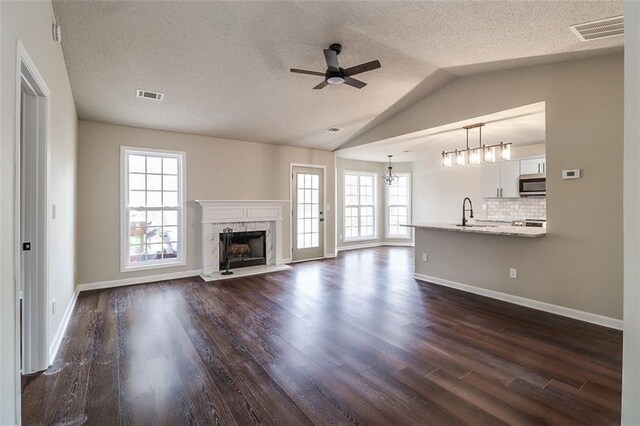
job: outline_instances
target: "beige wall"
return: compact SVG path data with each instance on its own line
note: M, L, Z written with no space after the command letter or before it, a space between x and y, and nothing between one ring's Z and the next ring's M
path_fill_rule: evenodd
M452 122L542 101L546 102L547 213L549 235L541 240L526 242L518 239L471 235L439 235L429 242L417 237L417 250L430 249L429 263L416 262L416 272L525 297L618 319L622 319L623 245L622 213L623 85L623 55L617 54L588 59L482 74L458 79L363 135L357 143L404 134ZM561 180L561 170L569 168L582 168L584 177L579 180ZM518 267L518 280L509 280L507 266ZM446 193L446 187L437 189Z
M326 199L328 205L326 219L326 252L332 256L335 246L335 155L330 152L240 141L80 121L79 126L78 171L78 283L82 284L201 269L199 211L194 199L260 199L289 200L290 163L318 164L326 166ZM187 266L120 273L120 146L127 146L186 151L187 193ZM283 257L290 258L290 226L289 215L285 215Z
M640 350L640 203L640 174L638 170L640 159L640 81L640 11L640 3L633 1L625 1L625 119L624 164L624 225L625 235L624 248L625 252L624 291L624 343L623 366L622 411L622 425L632 425L640 422Z
M385 237L386 212L385 205L385 187L382 181L382 177L387 171L388 163L355 160L349 159L337 158L337 175L336 179L337 183L337 199L336 203L337 207L337 247L342 248L359 246L386 242L391 243L401 243L412 244L414 239L394 239ZM353 241L344 241L344 171L374 172L378 174L377 187L377 237L372 239ZM412 173L412 163L393 163L394 171L398 173Z
M17 361L15 357L16 336L15 311L17 297L15 293L14 268L15 256L19 253L14 245L14 176L15 142L16 46L17 40L21 41L51 91L50 149L51 153L50 202L56 205L57 215L56 220L50 220L49 301L56 298L56 310L54 315L48 310L49 320L48 339L51 343L74 292L75 224L76 140L76 112L61 46L52 40L51 29L54 18L51 2L45 1L23 2L0 2L1 23L0 28L0 89L2 93L0 108L0 225L0 360L0 424L14 424L17 420L15 396L19 389Z

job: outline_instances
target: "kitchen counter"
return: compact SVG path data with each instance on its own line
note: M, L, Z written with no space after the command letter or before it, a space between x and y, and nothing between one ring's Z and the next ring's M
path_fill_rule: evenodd
M428 223L426 224L417 224L403 225L419 229L446 231L468 233L486 234L493 235L532 238L542 237L546 235L546 228L504 225L498 225L472 224L474 225L464 227L453 224L437 223Z

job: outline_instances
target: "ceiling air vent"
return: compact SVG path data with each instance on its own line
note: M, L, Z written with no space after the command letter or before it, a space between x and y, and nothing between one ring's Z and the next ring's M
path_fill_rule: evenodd
M162 101L164 97L164 94L140 89L138 89L137 92L137 96L138 98L154 100L158 101Z
M610 37L622 35L624 34L624 19L623 15L618 16L580 24L569 27L581 41L588 41Z
M329 127L326 131L330 133L340 133L343 129L344 128L334 127Z

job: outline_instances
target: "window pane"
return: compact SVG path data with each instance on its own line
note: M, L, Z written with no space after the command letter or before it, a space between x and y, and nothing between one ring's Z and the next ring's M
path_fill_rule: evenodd
M138 224L145 226L146 222L146 213L143 211L133 210L129 212L129 222L131 225Z
M144 156L134 155L129 155L129 172L141 173L145 173L145 158Z
M147 175L147 190L161 190L162 188L162 179L161 175Z
M138 207L142 207L146 205L145 192L143 191L130 191L129 194L129 206Z
M139 245L131 245L133 246L129 246L129 261L132 262L137 262L143 260L144 260L143 255L144 252L143 247L145 246Z
M163 190L167 191L177 191L178 189L178 183L177 176L163 176Z
M178 227L172 226L168 227L164 227L163 229L164 233L163 237L165 238L164 240L165 242L174 241L178 241L177 228Z
M177 246L177 242L165 242L163 246L163 258L176 258L178 255Z
M162 244L157 243L159 244L151 244L147 245L147 260L157 260L162 259Z
M147 156L147 167L146 172L149 173L153 173L158 174L162 173L162 159L159 157L153 157L149 156L148 158Z
M154 211L148 211L147 214L147 226L150 227L161 227L162 225L162 211L156 210Z
M176 211L166 211L164 212L163 213L164 217L163 221L164 225L176 225L178 224L177 219L178 221L178 212Z
M162 193L158 191L152 192L154 191L148 191L147 194L147 201L146 206L149 207L161 207L162 205L162 199L161 195Z
M164 191L163 194L163 206L168 207L178 206L178 201L177 192L173 191Z
M129 175L129 189L132 190L145 190L145 174L132 173L130 174Z
M178 162L178 158L163 158L163 174L166 174L177 175Z

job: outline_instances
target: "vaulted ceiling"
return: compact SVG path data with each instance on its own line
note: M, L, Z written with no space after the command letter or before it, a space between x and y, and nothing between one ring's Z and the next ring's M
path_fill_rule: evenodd
M569 25L622 14L622 1L445 1L403 2L340 1L184 2L53 1L56 17L63 30L63 50L80 119L214 136L224 138L309 147L331 150L461 75L601 54L622 49L623 36L582 43L569 29ZM343 44L339 65L346 67L378 58L383 68L358 76L369 85L360 90L343 85L312 89L322 78L290 73L290 67L322 71L326 68L322 50L335 41ZM136 89L154 90L166 94L163 102L136 99ZM345 129L336 135L324 131L332 125Z

